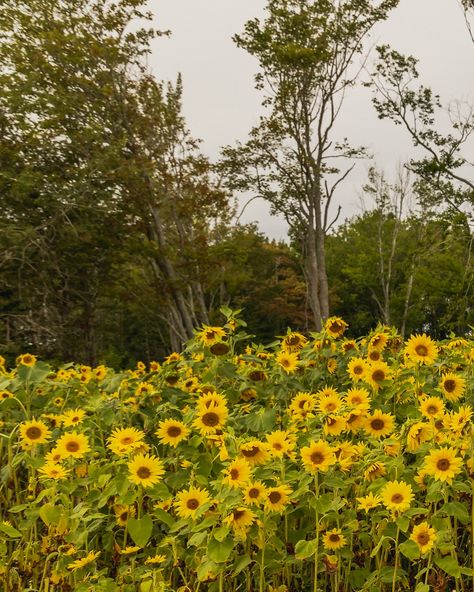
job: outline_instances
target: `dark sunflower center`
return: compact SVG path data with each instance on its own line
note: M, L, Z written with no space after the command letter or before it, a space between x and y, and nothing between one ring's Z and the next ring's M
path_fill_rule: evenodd
M276 450L282 450L283 446L280 443L276 442L274 443L273 444L273 448Z
M130 436L124 436L126 437L122 437L121 442L124 445L128 445L132 443L133 442L133 438Z
M245 449L241 450L242 453L244 457L250 458L255 457L260 451L259 447L257 446L253 446L253 447L249 449Z
M359 365L360 366L354 366L353 371L354 374L359 375L363 373L363 367Z
M300 401L298 405L300 409L303 409L304 407L308 402L308 400L306 399L304 399Z
M376 382L380 382L384 380L385 378L385 374L383 370L379 369L376 369L372 374L372 379Z
M380 418L376 418L371 421L371 426L373 430L378 431L382 430L385 426L385 424L384 420Z
M328 402L324 403L323 401L323 408L327 411L334 411L336 408L336 404L333 402Z
M128 512L123 512L119 517L121 521L125 522L126 520L127 522L128 516Z
M427 407L427 413L431 415L435 415L439 411L438 407L434 405L431 405Z
M199 506L199 502L197 499L193 498L187 500L186 505L188 509L192 510L196 510Z
M343 325L336 321L331 324L330 329L333 332L338 332L342 330L343 330Z
M426 532L422 532L417 535L417 543L421 546L423 546L429 543L430 537L429 539L429 534Z
M422 357L424 357L428 355L428 349L426 346L422 344L418 344L415 348L415 350L416 354Z
M238 479L240 474L238 469L234 468L230 470L230 476L232 480L234 480Z
M316 465L321 464L324 460L324 455L320 452L313 452L310 457L311 462Z
M450 462L449 460L445 458L440 458L442 459L439 459L436 465L437 469L438 469L441 471L447 471L450 467Z
M216 334L215 331L208 331L205 333L205 337L210 340L215 338Z
M454 380L452 379L448 379L444 381L444 389L448 392L450 393L454 391L456 387L456 384Z
M168 436L174 438L175 438L181 435L181 428L178 426L170 426L167 431Z
M137 469L137 476L141 479L148 479L151 475L151 471L148 467L142 466Z
M336 424L337 422L337 420L333 418L329 418L327 421L327 425L331 427L332 426Z
M349 402L353 405L357 405L361 403L362 401L359 397L355 396L357 397L352 397L351 401Z
M333 543L336 543L340 541L340 536L338 534L334 533L331 533L329 537L329 541Z
M260 492L258 488L251 488L248 492L248 494L249 498L254 499L258 498L260 493Z
M269 494L269 499L272 504L275 504L279 502L282 498L282 497L281 493L277 491L274 491Z
M219 423L219 417L216 413L212 412L206 412L202 417L202 423L206 426L210 427L214 427L218 425Z
M372 351L371 353L370 351L369 357L372 361L376 361L380 359L380 353L377 351Z
M76 441L71 441L66 444L66 448L68 451L69 452L76 452L79 450L80 446L78 442Z
M233 516L234 520L238 520L244 516L245 515L245 511L243 510L234 510L233 512Z
M26 431L26 435L29 439L34 440L38 439L42 436L42 431L39 427L35 426L30 426Z
M403 502L404 498L402 494L400 493L396 493L392 496L391 501L392 503L399 504Z

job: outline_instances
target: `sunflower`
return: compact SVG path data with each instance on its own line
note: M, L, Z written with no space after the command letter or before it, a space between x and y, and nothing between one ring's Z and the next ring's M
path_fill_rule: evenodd
M347 421L346 417L335 415L330 415L325 421L323 425L323 430L324 434L336 436L341 434L343 431L347 430Z
M141 547L137 546L126 546L125 548L120 550L120 554L126 555L135 553L141 549Z
M374 481L378 478L386 474L386 468L384 462L376 461L368 465L364 471L363 476L366 481Z
M343 534L341 530L337 528L333 528L333 529L325 533L323 537L323 544L326 549L333 550L340 549L346 545L346 539Z
M13 396L15 395L11 392L7 390L0 390L0 401L15 397Z
M107 369L104 365L100 365L93 370L93 375L96 380L100 381L104 379L107 373Z
M444 415L444 404L442 400L438 397L427 397L420 403L420 410L422 415L428 418L433 418L440 417Z
M338 338L342 336L348 326L348 325L342 318L338 317L331 317L326 320L325 326L325 331L333 338Z
M160 481L165 471L162 461L154 455L144 454L137 454L127 465L129 472L129 480L137 485L141 485L146 488L155 484Z
M426 458L424 468L427 475L433 476L435 480L445 481L448 483L452 483L454 477L461 472L462 459L456 455L456 449L451 447L450 448L446 447L446 448L431 450L429 454Z
M448 401L454 402L460 399L464 392L466 385L466 380L455 374L455 373L450 372L442 375L442 378L439 385L444 395Z
M301 448L301 457L304 465L307 471L312 473L316 473L320 471L326 472L330 467L336 463L336 458L333 449L324 441L320 440L313 443L309 446Z
M347 366L347 372L351 378L353 382L357 382L363 378L367 369L368 364L363 358L358 357L352 358L349 362Z
M16 364L31 367L35 365L37 360L37 357L31 354L27 353L21 355L16 358Z
M371 491L369 494L363 497L357 497L356 499L358 503L358 510L364 510L367 514L369 510L374 508L378 506L382 503L382 498L378 495L374 495Z
M405 354L408 358L411 361L429 365L434 363L438 355L438 348L435 342L429 337L424 334L422 335L414 335L409 338L405 345Z
M368 435L380 438L388 435L394 431L394 417L389 413L383 413L381 409L376 409L372 414L368 415L365 421L364 429Z
M220 394L215 391L214 387L202 387L200 390L200 395L196 403L197 407L200 409L208 409L215 406L227 407L227 400L224 396Z
M42 474L43 478L48 478L58 480L67 478L70 471L67 469L56 463L48 462L38 469L38 472Z
M182 518L189 518L194 519L204 505L210 502L210 497L208 492L204 489L193 487L191 487L187 490L183 490L177 493L175 504L177 514Z
M201 331L196 332L196 338L200 341L202 345L206 346L210 346L222 340L226 335L226 331L221 327L216 327L210 326L203 324Z
M50 439L51 433L46 424L41 421L33 420L24 422L20 426L20 435L23 441L30 445L42 444L47 442Z
M204 436L215 433L218 430L222 430L226 422L228 415L228 410L225 406L212 404L207 408L198 407L197 412L197 417L193 424L200 432Z
M470 420L473 413L471 406L460 406L457 412L452 412L448 415L444 417L446 425L445 427L455 434L460 435L462 431L465 426Z
M394 512L402 512L408 509L414 496L411 485L404 482L395 480L395 481L388 481L381 491L381 495L382 501L386 508Z
M150 565L156 565L165 562L167 558L165 555L161 554L156 554L153 556L149 557L145 560L145 564Z
M179 421L171 419L160 421L159 428L155 433L161 443L170 445L176 448L177 444L188 437L190 431L185 424Z
M347 353L351 351L356 351L358 348L357 344L355 340L344 340L340 345L340 349L343 353Z
M58 463L65 458L61 452L56 449L58 448L54 448L44 456L47 463L52 463L56 464Z
M289 332L283 339L281 344L281 348L289 352L293 352L298 351L305 346L307 342L307 338L300 333L294 332Z
M384 381L388 380L390 373L390 369L386 363L382 361L378 361L368 365L363 376L364 381L371 385L374 390L378 390Z
M267 489L267 496L265 502L265 511L271 511L281 513L285 511L285 507L289 502L289 496L292 492L291 488L286 485L279 485L281 486L274 487Z
M316 405L316 400L315 395L308 392L299 392L292 400L288 409L288 412L296 419L304 419L309 416L311 417Z
M87 555L81 559L76 560L67 566L69 570L75 571L91 563L100 555L100 551L94 552L90 551Z
M125 526L130 518L135 516L136 511L134 506L125 505L121 504L114 505L114 512L116 517L116 521L117 525L121 526Z
M294 450L295 444L289 437L288 431L278 430L272 432L266 436L267 442L270 449L271 454L275 457L281 457L285 454L289 454Z
M388 336L384 333L377 333L373 335L369 342L369 351L375 351L382 352L386 346L388 341Z
M292 353L288 351L282 350L276 356L276 361L283 369L287 374L292 374L297 370L299 361L299 355L296 353Z
M61 416L61 420L63 423L64 427L68 427L79 424L82 422L86 414L84 410L78 409L68 410L64 412Z
M251 474L251 468L249 464L246 460L242 459L237 459L232 461L224 471L224 477L222 481L231 487L238 488L244 486L249 481Z
M247 508L243 507L238 507L232 510L231 514L224 518L223 522L232 528L237 535L244 539L246 538L246 534L249 527L255 522L256 518L255 513L251 510Z
M80 458L86 453L90 451L90 448L87 436L81 433L73 432L64 434L57 442L56 447L59 453L63 455L64 458L71 456L75 458Z
M411 452L416 452L422 444L432 439L434 434L433 426L429 424L422 422L415 422L410 428L407 435L407 449Z
M264 484L260 481L255 481L250 483L243 489L244 500L246 504L253 505L260 505L266 499L267 495L267 490Z
M414 526L410 539L414 541L418 546L421 554L424 554L432 549L437 537L435 529L429 526L429 525L426 521Z
M117 455L122 456L140 447L143 443L145 435L142 431L135 428L130 427L126 428L116 428L111 434L108 440L108 448Z
M240 445L240 453L250 465L258 465L265 464L268 460L270 455L268 445L258 440L252 440Z
M155 389L155 388L151 383L145 382L140 382L137 386L134 391L134 395L137 396L154 393Z
M353 414L356 411L365 412L369 410L370 406L370 396L368 391L364 388L355 388L355 387L348 390L345 395L344 399L346 404L347 405L353 408L352 410Z
M376 350L369 350L368 354L367 355L367 359L369 364L375 362L377 362L381 360L383 361L382 355L380 351Z
M324 414L331 413L335 413L339 410L342 405L342 401L340 397L337 393L329 393L322 396L319 396L317 406L319 412Z

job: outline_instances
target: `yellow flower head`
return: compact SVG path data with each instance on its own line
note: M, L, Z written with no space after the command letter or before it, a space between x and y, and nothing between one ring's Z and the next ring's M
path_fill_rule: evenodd
M144 442L145 435L142 431L132 427L126 428L116 428L111 434L108 440L108 448L117 455L122 456L140 447Z
M442 417L444 414L444 404L442 400L438 397L427 397L422 400L420 406L420 410L423 416L429 418L433 418Z
M330 550L334 550L342 548L346 545L346 539L341 530L337 528L333 528L333 529L325 533L323 537L323 544L326 549Z
M358 357L352 358L349 362L347 366L347 372L354 383L360 380L362 380L366 372L368 365L366 361L363 358Z
M316 473L320 471L325 472L333 465L337 462L332 447L324 441L320 440L313 443L309 446L301 448L301 457L306 470L311 473Z
M49 440L51 436L51 432L46 425L46 424L41 421L36 421L34 418L33 420L24 422L20 425L20 435L23 441L29 445L33 445L45 443Z
M364 497L357 497L356 499L358 503L358 509L363 510L367 513L370 510L378 506L382 503L382 498L378 495L374 495L372 492Z
M267 496L265 502L265 510L274 512L283 513L285 510L286 506L289 502L289 496L292 492L291 488L286 485L280 485L280 486L269 488L267 490Z
M409 508L414 496L411 485L404 482L395 480L395 481L388 481L381 491L381 495L382 501L386 508L394 512L403 512Z
M68 410L64 412L61 416L61 420L63 423L64 427L68 427L80 424L83 420L86 414L84 410L80 409L75 409L73 410Z
M466 385L466 380L454 373L449 372L444 374L443 374L439 385L445 397L449 401L454 402L460 399L464 393Z
M245 503L249 505L259 505L264 502L267 496L267 490L265 486L262 482L258 481L254 481L247 484L243 491L244 499Z
M292 374L297 370L299 361L299 355L296 353L292 353L288 351L283 350L276 355L276 361L287 374Z
M100 555L100 551L94 552L90 551L87 556L81 559L76 560L67 566L71 571L75 571L93 562Z
M240 453L243 458L251 465L260 465L264 464L268 461L270 457L270 453L267 444L259 441L260 440L252 440L240 445Z
M348 326L348 325L342 318L338 317L331 317L326 320L325 326L325 331L333 338L338 338L342 336Z
M364 426L364 429L368 435L379 438L387 436L393 432L394 428L394 417L389 413L383 413L380 409L376 409L372 414L367 416Z
M129 472L129 480L137 485L143 486L144 488L152 486L160 481L165 471L162 461L157 457L153 455L143 454L137 454L127 465Z
M435 529L429 526L429 525L426 521L414 526L410 539L414 541L418 546L421 554L425 554L432 549L437 538Z
M206 325L203 325L202 331L196 332L196 338L200 341L202 345L206 346L210 346L222 340L226 335L226 331L221 327L214 327Z
M206 504L210 502L210 497L208 492L204 489L193 487L191 487L187 490L182 490L177 494L175 504L177 514L182 518L188 518L195 519L198 512L200 512L202 507Z
M179 421L171 419L160 421L159 425L159 429L155 432L161 443L170 445L175 448L180 442L188 437L190 431L185 424Z
M232 461L224 471L224 477L222 481L226 484L232 487L237 488L245 486L249 480L251 475L251 468L247 460L241 459L237 459Z
M461 472L462 459L456 455L456 449L451 447L446 447L438 449L431 450L425 460L425 464L424 468L427 475L433 476L435 480L445 481L448 483L452 483L454 477Z
M307 338L300 333L294 332L289 332L283 339L281 345L282 349L291 352L296 352L302 349L307 342Z
M37 360L37 357L31 354L27 353L21 355L16 358L16 362L18 366L21 365L28 366L30 367L35 365Z
M409 338L406 344L404 352L409 361L416 362L429 365L434 363L438 355L438 348L435 342L429 337L424 334L422 335L414 335Z
M38 471L42 476L43 478L47 478L57 480L59 480L67 478L71 470L65 468L58 464L49 462L42 466Z

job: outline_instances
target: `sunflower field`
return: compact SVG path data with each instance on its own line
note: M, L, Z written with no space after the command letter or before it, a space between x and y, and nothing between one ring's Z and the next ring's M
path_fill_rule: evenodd
M266 347L253 343L243 320L225 308L223 326L203 326L182 352L123 372L71 363L55 369L26 352L10 367L0 358L0 590L5 591L201 592L392 591L465 591L473 589L474 467L472 413L474 342L460 337L437 341L422 333L403 340L394 329L382 326L355 341L344 337L347 325L341 318L330 317L323 332L307 336L289 331Z

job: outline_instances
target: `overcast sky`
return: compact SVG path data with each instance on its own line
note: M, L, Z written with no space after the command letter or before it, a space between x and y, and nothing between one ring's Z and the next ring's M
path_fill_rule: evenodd
M193 135L203 140L202 149L212 159L217 159L222 146L245 140L251 127L257 123L262 110L260 106L261 96L254 88L253 76L258 70L258 62L232 42L232 36L243 30L244 23L251 18L264 16L265 0L150 0L150 8L155 16L155 24L159 29L171 29L172 37L156 40L150 64L158 78L174 80L181 71L184 87L183 108L187 123ZM399 7L392 12L388 20L373 30L369 45L387 43L402 53L411 54L419 59L420 80L440 94L444 103L456 100L474 101L474 46L469 38L458 0L401 0ZM409 138L400 128L387 121L379 121L371 104L369 90L362 89L349 92L337 130L339 138L347 136L353 145L366 145L374 156L376 164L392 176L398 163L406 161L413 152ZM360 212L360 187L365 182L369 161L361 161L337 194L336 203L342 205L344 218ZM286 223L281 219L269 216L267 204L256 199L248 207L242 217L243 221L257 221L261 230L273 238L286 238Z

